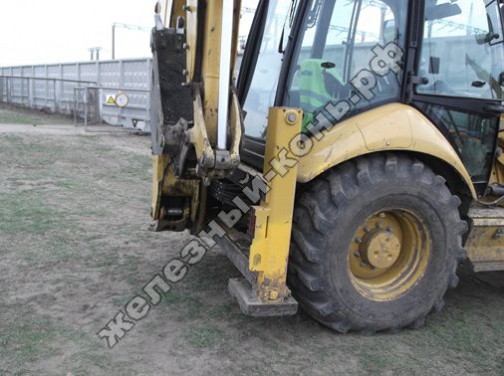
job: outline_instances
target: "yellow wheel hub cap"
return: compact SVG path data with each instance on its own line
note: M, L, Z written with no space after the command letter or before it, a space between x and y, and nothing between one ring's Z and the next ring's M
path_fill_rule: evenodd
M360 294L372 300L381 301L388 301L397 299L405 294L419 282L425 274L431 254L432 246L431 236L424 222L411 212L401 209L392 209L379 212L369 217L357 230L349 249L348 271L351 282Z
M364 256L364 260L370 265L375 268L383 269L390 268L399 258L401 250L401 243L398 237L391 233L382 231L370 236L368 240L363 244L364 246L360 253Z

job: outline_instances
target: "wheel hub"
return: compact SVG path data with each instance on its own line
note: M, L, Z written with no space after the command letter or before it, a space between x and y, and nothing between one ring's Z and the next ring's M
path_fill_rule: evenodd
M368 217L357 230L349 249L349 273L352 283L361 294L373 300L380 301L386 301L396 299L417 283L424 275L431 251L431 241L430 234L422 221L414 213L401 209L383 210Z
M399 258L401 250L401 242L399 238L391 232L381 231L372 234L371 233L362 244L361 250L361 254L365 262L366 262L373 267L379 269L387 269L394 265Z

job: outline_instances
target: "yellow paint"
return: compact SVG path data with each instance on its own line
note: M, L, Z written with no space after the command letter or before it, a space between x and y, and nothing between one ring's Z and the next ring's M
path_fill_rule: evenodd
M238 165L240 161L240 151L242 139L243 128L243 121L241 109L237 94L233 91L231 100L230 119L229 118L230 123L231 147L230 149L231 159L234 163L234 164Z
M164 155L160 156L153 156L153 182L152 199L151 216L153 220L160 220L160 208L164 177L164 172L166 167L169 163L169 157Z
M196 88L195 93L195 99L193 104L194 112L194 127L189 132L189 138L192 145L194 145L196 154L198 161L206 160L209 166L215 166L215 153L211 146L209 138L205 124L204 113L201 95L199 88Z
M366 241L362 254L366 262L372 267L379 269L386 269L392 267L399 258L401 251L401 242L398 236L393 233L389 233L388 231L379 231L371 236Z
M185 14L186 20L186 40L187 46L186 61L188 74L187 75L187 82L192 82L194 78L196 62L198 46L198 7L197 9L198 0L188 0L184 1L184 5L188 4L187 5ZM181 9L183 9L183 5L181 5Z
M255 236L250 251L250 270L259 272L257 289L259 298L264 302L281 300L287 297L290 293L286 285L287 268L288 262L296 186L297 165L287 171L280 171L284 176L278 175L269 182L270 190L259 207L255 207ZM269 114L269 120L264 169L264 176L268 176L272 168L270 161L274 160L283 149L287 150L291 141L297 139L301 128L302 116L302 111L283 108L271 108ZM289 153L288 157L297 160L293 155Z
M205 24L203 35L203 49L202 72L202 83L205 90L203 101L204 115L205 125L211 145L215 146L217 138L217 130L219 87L221 32L222 6L222 0L208 0L206 11Z
M298 181L304 183L312 180L324 172L341 163L366 154L383 151L409 151L429 155L444 161L454 168L466 183L474 198L478 198L471 180L471 178L455 150L441 133L429 120L413 107L401 104L390 104L363 113L342 122L328 131L323 139L314 143L313 150L306 156L301 158L298 173Z

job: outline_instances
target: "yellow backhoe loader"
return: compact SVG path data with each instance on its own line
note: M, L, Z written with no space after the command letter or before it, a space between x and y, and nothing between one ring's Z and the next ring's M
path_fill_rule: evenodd
M500 126L504 78L504 42L502 0L260 0L240 65L240 76L236 76L241 0L171 0L163 11L157 6L157 26L152 35L154 62L151 109L154 174L152 213L155 231L192 231L211 249L217 242L244 277L229 281L229 290L246 314L257 316L293 315L300 304L315 320L339 332L357 331L369 333L422 326L429 312L442 310L445 292L458 284L457 267L467 257L477 272L504 270L504 208L499 205L504 199L504 135Z

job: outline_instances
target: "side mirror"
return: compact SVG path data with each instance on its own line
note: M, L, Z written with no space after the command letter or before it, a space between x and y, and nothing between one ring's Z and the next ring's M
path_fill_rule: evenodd
M450 4L446 3L444 4L436 5L432 5L427 7L425 17L427 21L432 21L451 17L456 16L462 14L461 8L456 4Z
M500 34L490 32L486 34L475 34L476 42L479 45L483 45L489 43L490 43L495 40L500 39Z
M392 42L396 40L398 35L396 27L396 23L395 20L388 20L384 22L383 27L383 32L384 42L387 43Z

